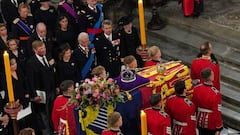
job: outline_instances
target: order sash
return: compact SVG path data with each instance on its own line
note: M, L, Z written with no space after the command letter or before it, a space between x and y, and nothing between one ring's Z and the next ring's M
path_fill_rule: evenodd
M100 15L97 22L95 24L93 28L93 29L97 29L98 30L100 28L102 19L102 5L100 4L95 5L97 6L97 7L100 11ZM93 40L96 33L88 33L90 41L94 41Z
M72 7L70 7L65 1L62 5L62 6L70 15L76 19L80 18L79 17Z
M81 78L82 80L85 79L85 78L91 67L94 59L94 52L91 52L91 54L88 60L84 66L81 72ZM94 44L90 44L89 47L90 49L94 48Z
M32 34L32 30L21 20L18 18L16 18L13 22L13 23L18 25L26 34L31 35Z

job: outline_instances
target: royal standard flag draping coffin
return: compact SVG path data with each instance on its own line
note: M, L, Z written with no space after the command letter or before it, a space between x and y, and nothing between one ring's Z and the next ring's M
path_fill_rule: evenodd
M167 97L175 93L174 86L175 82L179 80L185 80L186 87L187 91L187 97L191 99L193 88L192 81L190 77L189 68L185 65L183 64L179 61L171 61L169 62L149 67L142 71L138 72L138 75L143 76L141 77L149 78L150 82L150 84L144 87L140 88L140 89L142 93L142 97L143 107L145 108L150 106L149 99L150 95L156 93L160 93L162 97L163 101L163 106L162 106L164 109L165 102Z
M140 114L140 110L142 106L142 98L141 93L138 89L145 86L150 83L148 78L145 78L136 74L135 71L128 69L126 69L121 72L121 73L115 80L119 86L122 92L123 91L125 93L124 98L125 103L118 103L115 110L121 113L123 122L121 130L124 135L137 135L141 134L139 129L140 117L139 119Z

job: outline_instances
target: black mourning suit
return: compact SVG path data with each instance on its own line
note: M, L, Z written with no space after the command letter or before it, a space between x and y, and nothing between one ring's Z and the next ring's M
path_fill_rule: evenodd
M46 104L39 103L35 103L34 101L33 106L34 110L39 117L40 118L39 121L43 122L42 125L44 127L39 127L39 129L45 129L45 133L44 131L43 134L47 134L51 132L51 111L53 106L53 102L55 98L55 84L54 71L54 67L48 64L50 66L44 66L39 60L36 55L34 55L28 60L27 65L28 69L26 74L27 74L28 83L30 91L31 98L33 98L37 96L36 90L45 91L46 93Z

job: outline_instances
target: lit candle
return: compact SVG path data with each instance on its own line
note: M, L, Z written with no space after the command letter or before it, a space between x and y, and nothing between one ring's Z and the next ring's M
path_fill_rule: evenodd
M146 114L142 109L141 111L141 135L147 135L147 125Z
M145 25L144 16L143 1L142 0L138 0L138 4L139 16L140 30L141 40L142 48L144 49L146 46L146 40Z
M5 72L6 77L7 87L8 92L9 102L14 102L14 96L12 83L11 72L10 68L9 55L6 50L3 55L4 57Z

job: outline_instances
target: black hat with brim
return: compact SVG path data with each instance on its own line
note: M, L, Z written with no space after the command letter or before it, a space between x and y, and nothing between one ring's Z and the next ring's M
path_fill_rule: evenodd
M118 22L118 25L123 26L127 25L132 22L132 18L129 16L123 16L125 17L121 17Z

